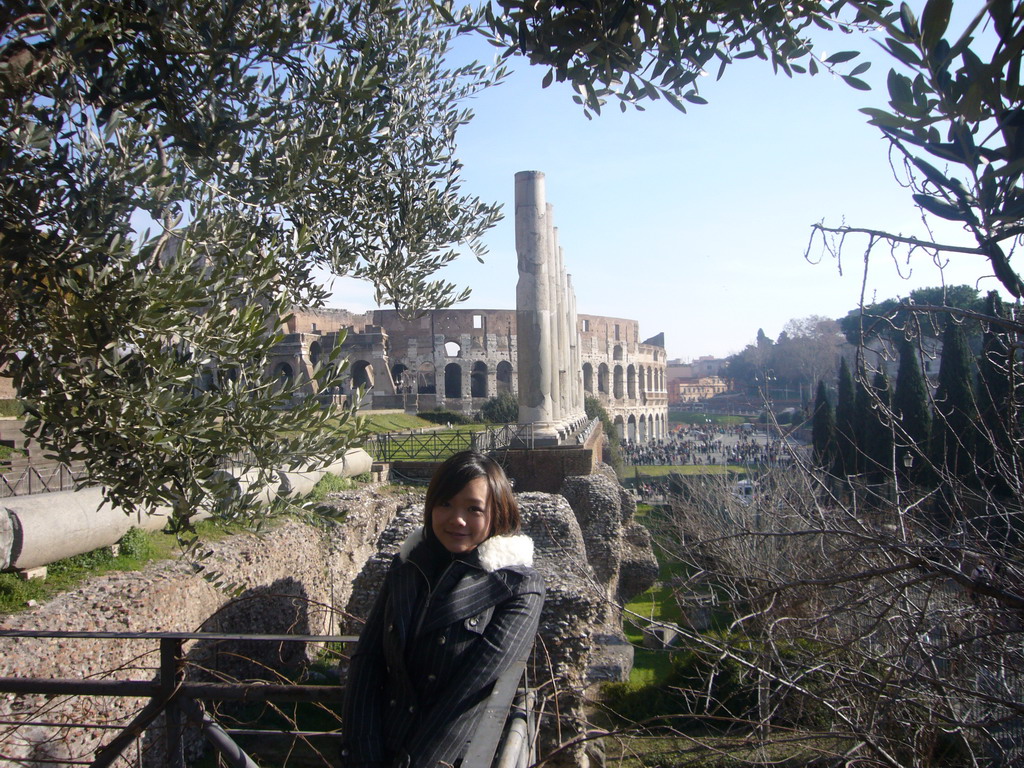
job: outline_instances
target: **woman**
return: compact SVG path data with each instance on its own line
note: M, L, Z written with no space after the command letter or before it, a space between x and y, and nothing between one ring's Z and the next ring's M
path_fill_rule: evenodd
M350 662L343 712L343 764L349 768L432 768L459 765L496 678L532 646L544 598L543 580L532 567L533 545L531 538L519 534L519 511L506 476L498 464L483 454L466 450L445 461L431 479L424 507L424 526L406 539L391 565Z

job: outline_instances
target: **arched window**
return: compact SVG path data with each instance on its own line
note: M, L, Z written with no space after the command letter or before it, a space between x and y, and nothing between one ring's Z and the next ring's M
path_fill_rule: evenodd
M608 367L605 363L601 363L598 370L598 392L606 395L610 393L609 380L609 371Z
M313 342L309 348L309 355L310 363L314 366L318 365L321 359L322 352L320 342Z
M352 364L352 383L353 389L363 388L366 391L372 390L374 384L372 363L363 360L359 360Z
M583 384L585 392L589 394L593 394L593 366L589 363L584 363L582 368L583 378Z
M448 398L458 399L462 397L462 370L460 365L456 363L450 363L445 368L444 374L445 388L445 397Z
M488 396L487 389L487 365L481 361L474 363L471 375L471 397L476 398L485 398Z
M392 378L396 391L400 392L405 391L411 391L411 377L407 375L408 368L405 364L398 363L392 367L391 372Z
M507 361L502 361L498 363L496 371L496 385L497 393L512 392L512 373L513 371L511 363Z
M619 361L623 360L623 350L621 345L615 345L613 352L613 361Z
M629 365L627 369L627 373L626 377L627 381L627 390L629 399L634 399L637 397L636 374L636 370L633 365Z
M624 396L624 375L622 366L615 366L614 370L613 387L614 387L613 392L615 399L622 399Z
M424 362L419 367L417 371L417 394L436 394L435 368L433 364L428 362Z
M288 384L294 379L294 373L292 367L288 363L282 362L277 365L275 369L275 377L283 384Z

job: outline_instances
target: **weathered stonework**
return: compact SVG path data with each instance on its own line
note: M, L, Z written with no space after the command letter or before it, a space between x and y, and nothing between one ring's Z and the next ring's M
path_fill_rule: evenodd
M337 495L334 502L347 512L343 525L324 528L289 520L260 535L241 534L207 545L212 554L202 561L203 570L239 585L242 594L232 599L184 561L162 561L139 572L116 572L97 577L37 608L4 619L4 629L152 632L337 633L338 616L329 606L348 603L353 582L400 503L395 498L372 491ZM155 674L158 646L157 641L96 639L0 639L0 676L63 678L144 679ZM96 748L113 736L107 730L48 727L25 727L3 734L2 754L23 759L26 765L44 765L48 759L91 759ZM53 700L40 696L9 696L0 701L0 719L15 719L31 712L45 712L43 719L53 722L126 722L143 706L141 700L85 697ZM267 678L268 672L298 661L303 647L261 645L247 650L264 663L256 668L233 664L234 652L218 658L216 647L204 642L204 648L192 643L185 645L192 673L215 662L221 672ZM157 738L146 753L145 765L163 766L162 744Z
M393 554L408 534L422 523L423 493L385 494L370 489L331 495L327 502L345 514L340 524L287 521L258 536L245 534L209 544L211 555L201 561L209 580L184 561L161 562L136 573L113 573L98 577L36 609L4 619L4 628L150 632L169 631L317 634L357 634ZM615 601L643 585L646 564L654 558L632 526L632 511L608 475L600 473L568 482L576 510L562 494L517 493L523 516L523 530L536 542L535 565L545 577L547 594L531 677L546 705L542 751L584 731L583 705L587 688L597 680L622 679L631 666L631 649L622 638ZM0 639L0 676L135 679L155 675L156 641ZM276 671L301 665L310 650L298 645L261 643L223 653L215 643L186 645L191 679L242 677L272 679ZM86 759L112 736L108 730L26 726L2 738L4 752L35 766L54 759ZM0 700L0 719L12 719L45 708L47 721L127 722L143 704L137 700L85 697L57 702L36 695ZM146 759L133 765L162 765L162 739L147 743ZM587 766L587 758L581 749L562 752L556 765ZM242 594L233 598L211 585L210 579L238 584ZM239 650L259 663L238 662Z

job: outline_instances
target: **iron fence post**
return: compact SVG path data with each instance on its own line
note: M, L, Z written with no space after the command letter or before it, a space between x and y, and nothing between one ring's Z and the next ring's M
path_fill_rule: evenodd
M174 691L183 678L183 641L179 638L170 637L160 639L160 682L163 695L168 703L165 711L167 764L171 768L185 768L182 711L176 700Z

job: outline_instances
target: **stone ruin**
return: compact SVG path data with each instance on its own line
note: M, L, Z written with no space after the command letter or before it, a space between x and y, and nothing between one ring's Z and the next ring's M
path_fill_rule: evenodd
M186 560L155 562L140 572L112 573L90 579L78 588L23 613L4 617L7 629L160 632L292 633L335 634L359 627L350 616L365 616L392 553L421 519L422 493L398 494L370 488L329 496L341 523L324 525L290 519L260 534L242 534L208 544L210 552L202 567L239 586L238 598L218 589ZM658 571L645 529L633 522L635 504L608 472L567 478L561 494L519 493L525 531L536 543L535 565L544 575L548 591L530 679L538 686L543 709L541 754L585 731L584 704L592 685L628 677L633 651L623 636L618 605L652 585ZM109 730L60 726L55 723L126 723L144 702L135 699L9 695L0 700L0 719L13 720L42 710L53 725L6 729L0 740L2 753L28 766L60 760L87 758L113 735ZM154 641L0 639L0 677L144 679L157 647ZM236 667L237 649L220 654L214 642L187 645L190 680L212 673L226 678L259 677L259 670L302 669L309 656L275 646L264 659L258 646L250 649L257 666ZM162 739L145 737L140 758L129 756L129 765L163 765ZM557 765L588 766L589 759L582 748L559 752ZM193 749L200 746L198 733L191 733Z

